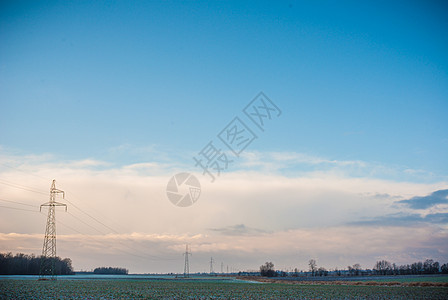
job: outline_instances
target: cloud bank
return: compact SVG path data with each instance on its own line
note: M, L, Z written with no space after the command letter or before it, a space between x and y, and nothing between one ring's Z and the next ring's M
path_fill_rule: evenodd
M51 156L39 157L0 157L0 199L14 202L1 201L0 216L0 251L22 252L40 254L47 211L39 212L39 205L48 201L48 192L52 179L56 179L58 188L65 191L68 208L68 212L57 211L58 229L58 252L60 256L73 258L75 269L87 269L102 265L118 265L127 267L133 272L182 272L182 252L188 243L193 251L192 271L207 271L210 255L235 269L255 269L267 260L272 260L278 267L306 269L306 262L311 258L317 258L319 264L328 267L344 267L349 264L358 263L370 268L377 259L388 259L400 264L430 258L442 261L448 260L446 191L448 186L447 182L418 183L377 178L372 176L351 176L345 172L335 171L334 166L343 169L347 166L365 166L364 162L339 162L311 159L305 155L290 153L262 154L264 164L300 159L334 167L294 173L283 174L276 169L268 170L241 166L254 164L254 158L242 158L240 166L223 174L212 184L200 172L195 173L202 185L202 196L193 206L185 208L176 207L166 197L165 190L169 178L177 172L198 170L177 169L175 164L148 162L119 166L106 162L88 160L54 162ZM270 161L265 157L276 157Z

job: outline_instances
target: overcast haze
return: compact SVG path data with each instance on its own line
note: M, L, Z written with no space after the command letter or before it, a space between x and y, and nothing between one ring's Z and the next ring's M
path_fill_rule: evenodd
M102 266L125 266L132 273L163 272L183 272L183 252L188 242L193 254L190 261L191 272L209 271L210 256L216 260L215 271L220 271L221 263L230 270L256 269L266 261L272 261L277 268L306 270L308 259L316 258L318 266L344 268L359 262L366 269L382 258L402 265L429 258L448 263L448 55L448 6L442 1L392 1L367 4L356 1L196 2L157 1L132 3L125 2L2 1L0 5L0 251L41 254L47 211L39 212L39 206L48 200L51 181L56 178L56 186L66 192L67 212L57 209L58 256L72 258L75 270L87 270ZM180 172L191 172L201 181L201 198L190 207L177 207L168 200L165 189L170 178ZM217 135L237 116L258 136L237 158L224 144ZM212 140L232 160L213 183L193 159ZM242 111L261 91L282 111L266 121L263 132Z

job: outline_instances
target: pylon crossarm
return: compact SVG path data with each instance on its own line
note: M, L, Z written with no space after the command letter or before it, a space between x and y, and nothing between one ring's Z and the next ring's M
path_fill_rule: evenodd
M67 211L67 205L63 203L57 202L53 202L54 206L65 206L65 207Z
M63 203L57 202L48 202L46 203L45 203L41 205L40 206L40 207L45 206L63 206L67 207L67 205Z
M63 198L65 198L65 192L61 190L57 189L52 189L51 192L54 193L62 193L63 194Z

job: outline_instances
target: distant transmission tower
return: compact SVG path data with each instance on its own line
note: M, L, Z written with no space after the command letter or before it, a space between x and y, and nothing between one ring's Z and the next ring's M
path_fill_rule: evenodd
M65 206L65 210L67 211L67 205L55 201L57 194L62 193L64 199L66 194L62 191L55 188L55 180L53 180L50 191L50 201L45 203L40 206L40 211L42 208L42 206L48 206L48 214L45 234L40 267L39 280L45 280L49 279L54 280L56 279L55 274L56 246L56 230L55 207L58 206Z
M213 267L214 260L213 257L211 257L210 262L210 274L211 276L214 272Z
M221 262L221 274L225 273L223 271L223 266L224 266L223 262Z
M186 246L186 252L184 253L185 257L184 273L184 277L189 277L189 258L188 258L192 253L188 251L188 243Z

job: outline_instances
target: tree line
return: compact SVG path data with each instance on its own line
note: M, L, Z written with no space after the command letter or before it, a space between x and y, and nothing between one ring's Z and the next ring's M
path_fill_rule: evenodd
M41 262L41 256L30 255L19 253L14 255L11 253L0 253L0 275L39 275ZM54 260L55 271L55 275L70 275L74 274L71 259L67 258L62 259L57 256Z
M99 274L122 275L126 275L128 274L128 270L124 268L112 267L99 267L94 269L94 274Z
M336 268L336 269L330 271L323 267L318 267L315 258L308 261L309 272L301 272L296 268L294 272L276 271L272 262L266 262L264 265L260 266L260 276L273 277L279 276L283 277L292 276L317 276L326 276L330 275L335 276L344 276L389 275L412 275L435 274L448 274L448 262L442 265L438 262L431 259L428 259L423 262L417 262L405 265L397 265L385 260L377 261L372 269L363 269L359 263L355 264L352 266L347 266L347 269L340 270Z
M410 275L433 274L448 274L448 262L442 265L438 262L431 259L428 259L423 262L416 262L411 264L403 265L397 265L385 260L377 261L373 269L376 274L383 275Z

